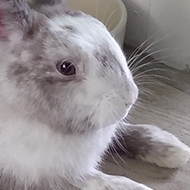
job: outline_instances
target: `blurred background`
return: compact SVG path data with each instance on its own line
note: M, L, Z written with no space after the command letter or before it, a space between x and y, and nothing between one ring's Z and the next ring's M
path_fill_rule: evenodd
M154 45L154 48L158 50L164 50L156 57L169 55L167 58L162 59L162 61L171 66L183 70L190 71L190 0L123 0L127 8L128 14L128 20L125 41L126 44L132 47L137 47L141 43L150 37L153 36L151 40L155 42L154 38L158 40L159 38L163 38L159 43Z

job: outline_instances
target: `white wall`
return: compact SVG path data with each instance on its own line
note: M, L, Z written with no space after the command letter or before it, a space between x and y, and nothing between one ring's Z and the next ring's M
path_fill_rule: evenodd
M156 50L162 50L158 57L164 56L166 58L162 58L162 61L171 66L184 70L190 68L190 0L123 0L127 8L128 12L128 19L127 30L126 34L125 43L131 46L135 47L137 46L149 37L153 36L150 41L157 41L153 38L163 38L158 44L157 43L151 51Z

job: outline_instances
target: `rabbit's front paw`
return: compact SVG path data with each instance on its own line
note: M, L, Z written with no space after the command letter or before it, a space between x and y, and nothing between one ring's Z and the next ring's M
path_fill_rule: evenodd
M159 128L155 126L149 125L126 125L125 128L123 135L125 136L121 139L127 139L125 143L123 143L123 140L121 142L122 146L128 150L131 154L135 158L148 162L156 164L159 166L163 167L172 168L178 168L184 165L190 158L190 148L176 137L172 134Z

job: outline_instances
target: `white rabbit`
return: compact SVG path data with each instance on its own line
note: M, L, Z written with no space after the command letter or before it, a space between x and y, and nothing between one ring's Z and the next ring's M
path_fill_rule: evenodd
M128 129L121 121L125 118L138 97L138 89L133 80L132 74L127 66L126 60L119 46L109 33L103 24L94 18L79 11L66 11L65 2L49 0L38 2L43 4L41 8L37 8L38 12L29 7L24 0L0 0L0 7L0 190L150 190L150 188L132 181L126 178L117 176L109 176L100 172L97 168L106 149L116 135L117 129L122 125ZM173 139L171 146L181 154L174 154L173 160L177 160L173 166L178 166L185 163L190 158L190 149L179 141L170 134ZM154 130L150 130L149 135L155 140L155 144L161 141ZM165 161L171 157L167 155L162 165L170 167L171 163ZM149 157L144 156L142 159L157 163L157 160L151 160L151 152ZM141 134L142 138L148 133L145 129ZM167 134L163 145L167 148ZM157 159L162 157L158 151ZM159 135L166 132L155 129L160 131ZM141 125L140 129L145 128Z

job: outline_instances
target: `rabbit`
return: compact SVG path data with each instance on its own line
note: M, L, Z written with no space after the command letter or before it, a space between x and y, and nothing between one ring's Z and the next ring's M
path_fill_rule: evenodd
M37 3L30 1L30 7L25 0L0 0L0 7L0 190L7 190L139 190L151 190L151 188L121 176L111 176L101 172L100 164L105 152L110 144L117 138L117 131L122 130L128 134L129 144L135 140L138 133L138 142L135 147L137 155L140 159L166 167L179 167L187 162L190 157L190 148L171 134L153 126L137 125L128 126L123 121L138 98L138 88L128 67L126 59L119 45L101 22L91 16L80 11L67 10L65 1L57 0L42 0ZM142 143L145 151L140 151ZM151 144L151 149L146 150Z

